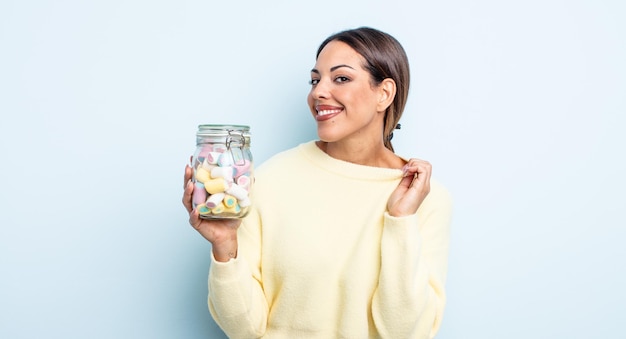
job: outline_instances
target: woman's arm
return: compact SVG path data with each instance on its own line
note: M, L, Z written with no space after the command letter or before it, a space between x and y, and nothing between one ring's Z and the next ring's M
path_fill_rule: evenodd
M189 214L189 223L212 245L211 266L209 273L209 292L208 303L209 309L216 322L230 338L254 338L262 336L265 332L267 320L268 308L261 285L260 264L260 221L254 207L244 221L237 219L209 220L199 218L198 210L193 209L192 200L193 185L191 181L192 171L190 167L186 165L185 172L185 186L182 202Z
M266 330L268 311L268 306L262 286L261 280L260 235L260 223L256 211L253 207L250 213L245 219L238 231L239 247L237 257L224 263L213 260L209 273L209 290L208 303L210 312L216 322L230 338L257 338L262 336Z
M185 167L184 180L185 181L182 202L189 214L189 224L207 240L211 243L213 255L216 260L224 262L236 256L238 246L237 241L237 231L242 221L238 219L226 219L220 220L216 219L210 220L200 218L197 210L193 208L192 197L194 186L191 180L192 176L192 168L188 165Z
M420 166L427 173L426 180L418 181L421 171L416 169L414 174L408 173L412 180L407 179L400 184L398 189L390 198L390 202L400 202L405 206L415 206L415 201L420 198L421 192L425 192L416 212L408 215L392 216L389 212L385 213L381 247L381 268L378 285L372 301L372 312L376 328L382 337L397 338L432 338L438 331L441 321L445 304L445 283L447 268L452 201L447 191L440 185L430 182L430 164L424 167ZM412 184L422 186L413 188ZM411 208L403 210L411 212Z

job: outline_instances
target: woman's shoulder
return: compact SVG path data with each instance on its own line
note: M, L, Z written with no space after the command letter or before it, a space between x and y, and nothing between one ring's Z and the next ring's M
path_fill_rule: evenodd
M258 166L256 171L257 173L284 167L293 164L298 161L300 161L304 154L303 152L307 152L311 148L311 144L315 145L313 140L309 142L303 143L296 146L279 152L275 154L265 161Z
M273 177L274 175L279 174L283 175L284 173L293 171L294 166L303 162L302 148L306 148L307 142L288 149L278 152L260 164L255 166L255 175L257 178L267 176Z

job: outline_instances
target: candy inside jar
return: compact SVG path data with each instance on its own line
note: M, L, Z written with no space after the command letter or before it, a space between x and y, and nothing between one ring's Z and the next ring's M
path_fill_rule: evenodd
M201 218L210 219L241 218L247 214L251 205L250 195L253 179L253 162L250 147L250 139L249 126L233 125L199 125L197 133L197 147L192 160L194 188L192 198L193 205L198 211Z

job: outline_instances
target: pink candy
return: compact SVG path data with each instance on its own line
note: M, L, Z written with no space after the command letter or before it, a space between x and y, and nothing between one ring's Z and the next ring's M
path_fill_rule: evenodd
M246 189L248 189L251 183L251 179L250 178L248 175L242 175L238 177L236 181L236 184Z
M192 202L197 205L202 204L206 201L207 197L207 192L205 189L204 184L200 182L195 182L194 187L192 195Z
M238 177L247 173L249 170L251 166L251 162L249 160L245 159L243 160L243 164L234 164L233 167L235 171L234 176L237 177Z

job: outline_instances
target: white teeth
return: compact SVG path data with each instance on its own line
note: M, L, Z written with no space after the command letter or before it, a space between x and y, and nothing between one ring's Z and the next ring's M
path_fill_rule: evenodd
M340 109L337 109L333 110L324 110L318 111L318 115L321 116L327 115L330 114L337 113L341 111Z

